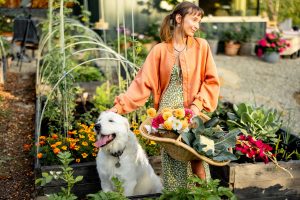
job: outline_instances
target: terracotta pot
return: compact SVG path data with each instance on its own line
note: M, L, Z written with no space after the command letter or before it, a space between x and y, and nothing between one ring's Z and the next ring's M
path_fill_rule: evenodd
M16 8L20 7L21 0L6 0L4 6L4 7L11 8Z
M238 52L240 48L240 44L237 44L231 41L230 42L226 42L225 45L225 54L230 56L234 56L237 55Z
M48 0L33 0L31 1L32 3L31 7L34 8L47 8L48 6Z

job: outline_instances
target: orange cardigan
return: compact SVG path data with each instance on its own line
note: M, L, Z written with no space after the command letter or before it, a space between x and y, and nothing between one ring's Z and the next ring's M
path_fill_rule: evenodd
M189 108L194 104L201 112L202 108L209 112L216 110L219 94L220 86L216 68L209 46L206 40L198 38L189 37L187 43L187 48L185 52L180 55L179 59L182 72L183 82L184 107ZM118 113L123 114L133 111L144 105L151 93L153 94L154 108L158 109L161 96L167 88L169 83L172 69L175 62L175 57L172 43L167 43L163 42L154 46L150 52L141 68L125 93L121 94L115 98L114 106L118 111Z

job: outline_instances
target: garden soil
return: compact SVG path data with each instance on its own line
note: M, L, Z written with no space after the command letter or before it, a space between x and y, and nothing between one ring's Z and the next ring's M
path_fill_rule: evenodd
M0 199L26 200L33 199L34 189L34 177L33 168L34 160L29 155L30 146L26 145L32 143L34 133L35 111L35 73L21 73L9 72L7 75L7 81L4 85L0 85Z

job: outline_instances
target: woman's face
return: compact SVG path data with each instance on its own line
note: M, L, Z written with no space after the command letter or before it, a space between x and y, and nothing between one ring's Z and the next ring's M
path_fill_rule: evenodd
M199 29L199 24L201 20L201 16L196 14L188 14L184 17L183 22L183 31L186 37L187 36L193 37L195 32Z

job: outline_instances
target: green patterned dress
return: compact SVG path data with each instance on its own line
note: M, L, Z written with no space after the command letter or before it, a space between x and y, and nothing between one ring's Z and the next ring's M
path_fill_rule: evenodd
M191 162L178 161L172 158L162 149L162 173L164 190L172 191L179 187L184 188L189 187L187 180L192 174ZM184 108L183 101L184 103L183 96L182 77L180 71L180 67L175 64L172 70L170 81L169 85L162 97L160 103L159 110L162 110L164 108L170 108L174 109L179 108ZM206 179L210 178L210 173L208 164L206 162L202 162L204 166L206 175Z

